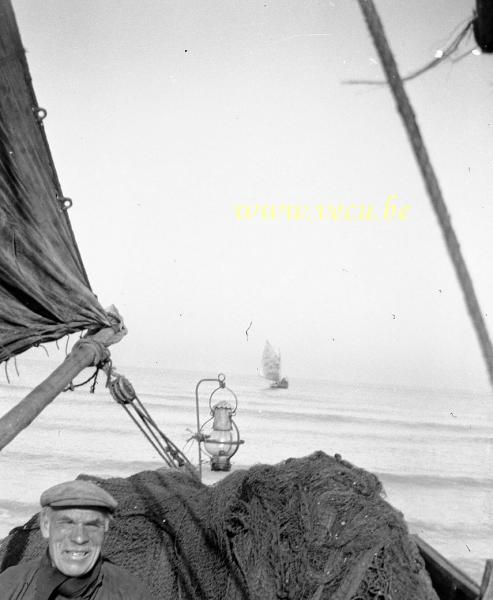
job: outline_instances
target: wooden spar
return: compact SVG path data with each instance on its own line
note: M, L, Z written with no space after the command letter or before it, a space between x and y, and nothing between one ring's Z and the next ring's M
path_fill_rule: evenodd
M441 600L476 600L480 599L480 589L477 583L457 568L432 547L417 535L411 535L418 547L435 590Z
M403 122L414 154L423 178L428 195L443 235L446 247L462 290L465 303L476 333L489 376L490 382L493 387L493 348L474 288L472 280L467 267L438 182L416 120L414 112L406 92L373 0L358 0L390 87L399 112Z
M65 360L53 373L34 389L22 400L2 417L0 419L0 451L7 445L41 413L71 382L84 368L98 364L105 356L105 350L109 345L117 342L126 334L126 330L122 324L123 329L116 333L112 328L104 328L92 335L88 335L79 341Z
M482 581L480 595L478 600L493 600L493 560L487 560L486 563Z

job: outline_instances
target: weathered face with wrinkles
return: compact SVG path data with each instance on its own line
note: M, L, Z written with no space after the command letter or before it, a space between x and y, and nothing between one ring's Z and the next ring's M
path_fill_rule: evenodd
M109 518L105 512L88 508L69 508L55 509L48 507L42 510L40 518L40 526L43 537L48 540L50 557L53 565L66 576L79 577L89 572L95 564L100 554L105 532L108 530Z

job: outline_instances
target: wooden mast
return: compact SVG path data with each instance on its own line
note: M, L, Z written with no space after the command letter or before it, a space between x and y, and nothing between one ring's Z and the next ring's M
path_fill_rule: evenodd
M468 268L464 259L457 236L453 227L449 213L415 116L414 111L406 92L393 55L386 37L383 26L375 6L373 0L357 0L361 9L378 54L398 111L401 117L428 194L432 206L440 227L448 254L450 258L462 291L467 310L473 325L485 363L490 382L493 388L493 347Z

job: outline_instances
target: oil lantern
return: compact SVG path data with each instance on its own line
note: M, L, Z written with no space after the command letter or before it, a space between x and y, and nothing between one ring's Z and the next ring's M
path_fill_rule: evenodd
M236 394L226 386L224 374L219 374L216 379L203 379L198 382L196 388L196 403L197 433L193 436L198 442L199 466L200 477L202 473L202 446L204 451L210 458L211 471L229 471L231 467L230 459L238 450L240 444L245 443L240 438L239 430L232 417L236 414L238 402ZM199 386L206 382L214 382L218 384L217 388L213 390L209 398L210 417L200 426L199 401Z

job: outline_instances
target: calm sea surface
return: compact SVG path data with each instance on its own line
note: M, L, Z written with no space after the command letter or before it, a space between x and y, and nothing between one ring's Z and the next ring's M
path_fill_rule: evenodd
M236 421L245 443L234 458L234 468L261 462L273 464L289 457L302 457L318 449L330 454L338 453L351 462L379 475L390 503L403 512L412 532L417 533L480 583L485 558L493 558L493 397L485 393L355 385L311 380L290 380L290 390L269 390L260 377L227 375L227 386L236 392L239 401ZM126 476L141 470L163 466L159 457L123 410L110 398L102 378L94 394L88 394L88 386L59 396L32 425L17 437L0 455L1 480L0 497L0 539L13 527L22 524L38 509L39 494L49 486L84 473L100 476ZM214 377L218 374L130 368L119 368L130 380L155 421L188 456L192 462L197 463L197 447L189 439L196 427L195 404L195 384L203 377ZM0 380L0 415L4 413L23 397L57 365L49 362L19 360L20 378L9 363L9 385L3 372ZM201 386L201 422L208 417L208 398L214 387ZM205 480L213 481L208 467L204 465Z

